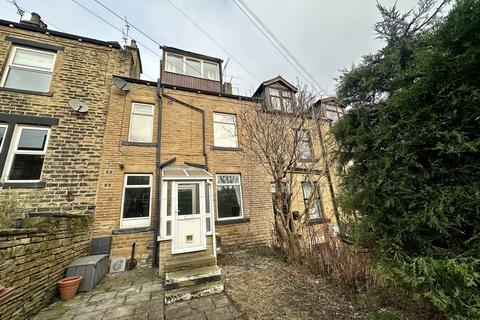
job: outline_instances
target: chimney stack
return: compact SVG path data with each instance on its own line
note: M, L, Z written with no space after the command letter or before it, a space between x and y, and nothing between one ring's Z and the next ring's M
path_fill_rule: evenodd
M130 47L134 48L138 48L137 45L136 40L132 39L131 40Z
M30 20L21 20L20 23L27 24L34 26L39 27L43 29L47 29L48 27L46 23L45 23L41 20L41 16L37 13L33 12L32 11Z
M224 82L223 85L223 92L226 94L232 94L232 84L229 82Z

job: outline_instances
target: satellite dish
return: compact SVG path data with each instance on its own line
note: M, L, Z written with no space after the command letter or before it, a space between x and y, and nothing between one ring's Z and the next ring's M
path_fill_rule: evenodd
M130 84L123 79L118 77L113 77L113 79L112 80L116 87L120 89L121 90L126 92L130 90Z
M86 103L76 99L71 99L68 103L72 110L77 111L75 112L86 113L89 109L89 108Z

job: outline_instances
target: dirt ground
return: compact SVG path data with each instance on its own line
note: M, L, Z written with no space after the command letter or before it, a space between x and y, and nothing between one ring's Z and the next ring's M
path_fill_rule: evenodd
M344 297L332 286L322 279L311 275L308 271L299 266L288 264L280 257L276 255L269 249L261 249L231 253L221 257L219 262L222 267L222 273L226 292L234 301L244 316L250 319L285 319L289 320L298 319L368 319L367 315L357 306L350 302Z

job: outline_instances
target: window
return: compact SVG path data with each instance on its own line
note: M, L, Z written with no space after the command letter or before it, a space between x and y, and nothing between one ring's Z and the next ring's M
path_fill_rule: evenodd
M151 200L151 184L152 176L143 174L126 174L124 185L120 227L122 228L131 227L139 227L150 226Z
M303 181L302 184L302 188L305 207L307 207L310 198L313 191L314 193L313 198L311 199L309 212L310 216L310 219L320 218L323 217L321 202L320 191L316 182Z
M205 211L206 227L206 231L207 233L211 233L213 228L212 227L212 222L211 215L212 217L211 202L211 193L212 183L208 180L205 184Z
M214 113L214 146L223 147L238 148L238 141L236 121L236 116L232 114Z
M129 141L138 142L151 143L153 136L153 124L154 106L152 105L136 103L133 103L131 116L129 136Z
M5 136L7 131L8 125L0 123L0 152L1 152L3 147Z
M325 104L325 117L333 122L335 122L339 119L344 115L344 109L341 107L339 107L334 104L328 103L330 104Z
M5 180L9 182L36 182L40 181L48 142L49 132L48 128L37 127L17 126L14 133L12 146L10 148L4 172Z
M292 112L292 96L291 92L284 90L269 88L270 101L272 109L278 111Z
M198 77L202 77L201 68L201 64L202 64L200 60L198 60L190 58L186 58L186 74L189 75Z
M298 147L297 149L301 160L311 160L314 158L312 149L311 145L311 141L309 132L306 130L295 130L296 138L298 142Z
M14 47L2 80L2 86L8 88L19 89L40 92L48 92L50 86L56 54L52 52L31 49L20 47Z
M166 71L172 72L185 75L203 78L216 81L219 81L220 77L220 69L218 63L211 62L199 59L184 56L171 53L166 53Z
M219 81L219 68L218 64L204 61L203 64L203 73L205 78L213 80Z
M234 219L243 217L242 198L240 175L236 174L218 174L217 177L217 196L218 218L219 220L223 220Z

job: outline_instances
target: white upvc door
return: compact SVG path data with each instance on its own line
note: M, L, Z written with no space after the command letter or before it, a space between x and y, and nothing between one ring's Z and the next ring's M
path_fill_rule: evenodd
M173 197L172 201L174 206L172 241L172 254L206 250L205 204L205 185L204 181L178 181L173 183Z

